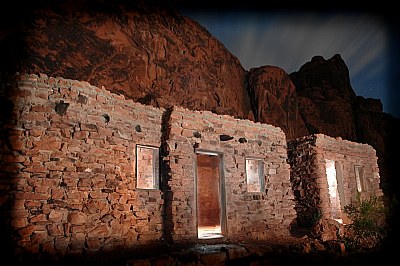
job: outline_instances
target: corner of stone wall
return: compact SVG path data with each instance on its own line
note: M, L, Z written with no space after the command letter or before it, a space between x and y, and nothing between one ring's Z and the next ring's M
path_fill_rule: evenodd
M291 168L290 175L295 204L295 209L297 213L297 225L301 227L311 228L320 218L320 207L319 188L317 180L316 171L317 167L316 162L316 149L315 151L317 135L313 134L288 141L288 162Z
M164 222L163 235L163 239L169 243L173 243L173 236L174 224L172 215L173 215L172 209L173 193L170 183L172 177L171 173L170 160L170 148L168 144L168 140L170 139L171 129L171 115L173 111L174 107L169 107L165 109L162 118L162 122L161 149L161 182L162 198L164 202L163 209L163 218Z

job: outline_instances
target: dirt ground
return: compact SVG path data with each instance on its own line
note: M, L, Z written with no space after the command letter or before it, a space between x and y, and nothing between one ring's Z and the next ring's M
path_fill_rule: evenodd
M348 266L352 265L373 266L384 266L399 265L394 258L396 253L394 245L385 245L380 249L361 252L353 252L346 249L343 243L336 241L321 241L310 237L304 232L299 231L295 235L267 240L231 242L223 241L219 239L200 241L198 243L169 245L162 243L130 250L116 250L107 253L103 252L96 254L65 258L56 261L44 258L30 261L26 259L18 261L1 263L1 265L18 265L23 266L40 264L40 265L105 266L167 266L189 265L193 266L202 265L252 266L265 265L275 266L290 265L299 265Z

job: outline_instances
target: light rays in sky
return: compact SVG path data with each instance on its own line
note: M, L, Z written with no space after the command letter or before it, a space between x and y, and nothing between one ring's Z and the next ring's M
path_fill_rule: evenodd
M392 113L388 108L390 99L387 70L389 62L388 47L388 33L382 18L373 14L363 13L308 13L294 12L290 13L280 12L241 12L237 11L221 12L212 11L204 12L183 12L183 14L197 21L204 27L216 38L223 43L228 50L239 59L243 67L247 70L252 68L267 65L279 66L289 74L297 70L314 56L319 55L329 59L336 54L340 54L349 69L351 85L356 94L367 98L381 99L385 112Z

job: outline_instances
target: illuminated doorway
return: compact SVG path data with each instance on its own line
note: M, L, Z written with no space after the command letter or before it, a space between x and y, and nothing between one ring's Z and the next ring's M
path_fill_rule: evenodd
M342 217L341 205L340 194L343 184L342 185L342 180L340 175L338 175L338 172L335 166L335 161L326 159L326 172L328 184L328 189L330 202L330 206L331 218L341 223L343 222Z
M225 211L224 186L222 170L222 155L217 153L207 152L197 152L197 178L196 182L197 202L197 220L198 238L201 239L216 238L223 237L225 217Z

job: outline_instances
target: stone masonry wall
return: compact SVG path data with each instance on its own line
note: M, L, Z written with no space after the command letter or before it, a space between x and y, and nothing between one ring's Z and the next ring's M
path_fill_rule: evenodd
M163 226L161 190L135 190L135 144L160 146L162 117L164 110L142 105L86 83L59 78L50 78L45 75L19 75L16 83L8 84L6 89L13 92L9 97L8 102L12 101L13 108L7 123L2 130L0 181L1 189L0 200L2 204L2 236L13 236L9 243L15 243L19 249L29 253L48 253L62 256L66 254L88 254L122 248L127 248L161 239Z
M311 224L321 217L326 218L332 217L326 171L326 159L331 160L336 162L336 174L341 176L343 181L342 184L343 189L340 196L340 204L342 208L353 200L357 193L357 187L355 170L355 166L359 166L363 168L363 174L365 182L365 189L360 193L362 197L367 197L371 195L381 196L380 181L376 152L370 145L357 143L338 138L334 138L321 134L313 135L293 140L288 143L288 150L289 162L291 166L291 177L294 193L296 200L296 208L299 223L307 224ZM344 221L347 218L343 216Z
M295 207L297 214L297 221L299 226L310 227L320 218L320 206L321 202L320 195L320 186L317 182L319 179L316 170L317 169L316 162L315 146L316 136L314 135L299 138L288 142L288 159L291 169L291 180L295 201Z
M191 241L197 239L196 208L196 172L196 151L201 150L222 153L225 188L226 222L226 232L222 233L229 239L264 239L278 235L284 235L289 234L290 225L296 216L294 208L294 199L289 178L290 170L287 163L286 140L284 132L279 128L246 120L238 120L229 116L217 115L207 111L197 111L193 112L179 107L174 107L169 118L170 127L166 150L166 159L170 165L171 174L168 184L171 194L171 202L166 205L171 205L172 221L174 228L172 239L179 241ZM260 192L247 192L246 187L245 157L262 158L264 165L265 191Z
M288 235L291 223L295 220L294 199L289 177L290 171L287 159L285 134L280 128L208 112L191 111L180 107L163 109L142 105L84 82L33 74L29 75L18 75L10 82L1 86L9 93L5 103L10 107L10 111L1 128L0 196L1 206L1 235L4 246L21 254L48 254L56 256L75 255L90 255L172 240L178 242L197 241L196 190L196 150L219 152L222 158L224 219L223 232L225 239L271 239L275 236ZM160 164L161 176L158 189L136 189L136 145L160 147ZM247 157L262 159L265 190L258 192L247 192L245 161ZM149 170L139 166L140 171L149 175L153 171L158 173L158 169ZM143 155L143 162L150 159Z
M340 198L340 203L342 208L353 200L356 196L357 192L357 188L355 170L355 166L360 166L363 168L363 172L366 188L361 193L361 197L367 197L371 195L382 196L382 191L380 188L380 179L376 153L375 149L371 145L353 142L339 138L334 138L321 134L316 134L316 160L317 170L316 170L321 186L320 194L321 198L321 208L323 217L327 218L331 216L331 212L326 175L326 159L338 162L336 166L337 174L341 174L343 181L343 186L344 190L343 197Z

